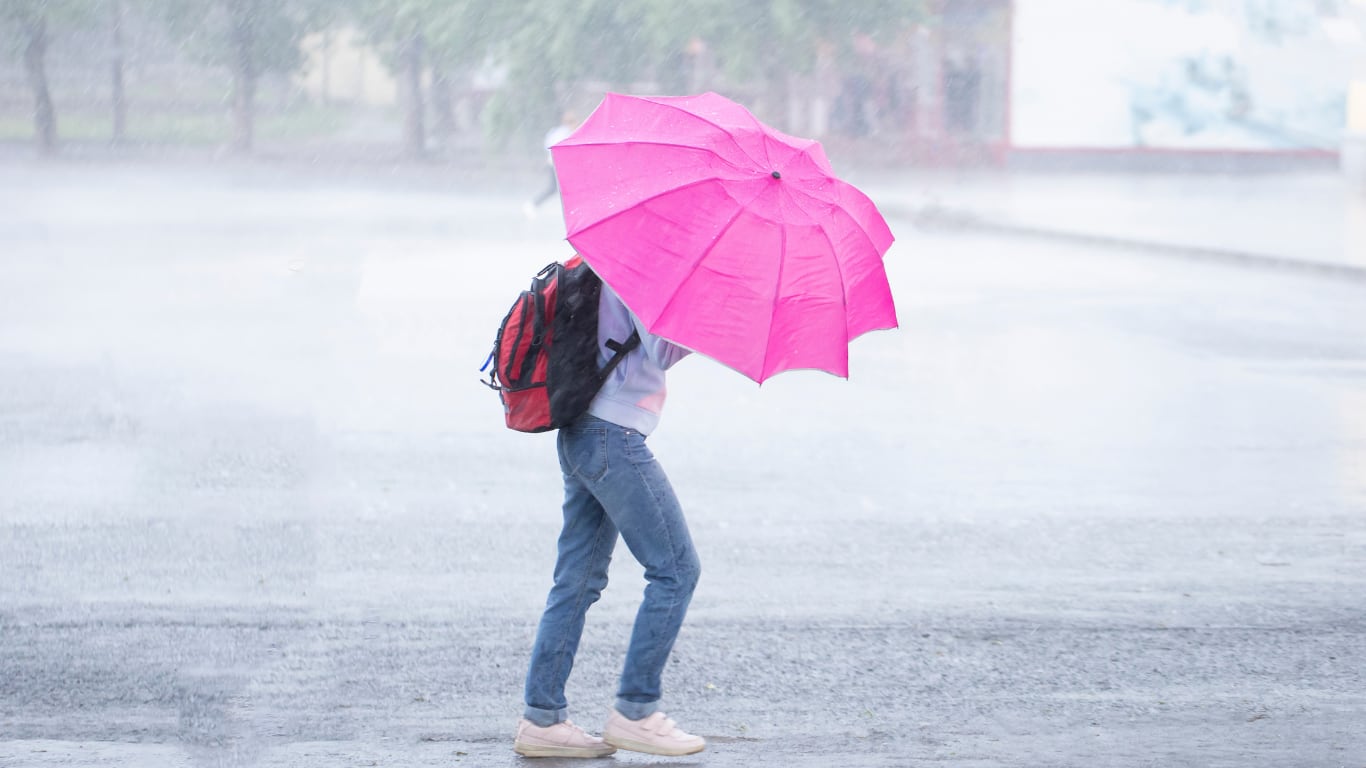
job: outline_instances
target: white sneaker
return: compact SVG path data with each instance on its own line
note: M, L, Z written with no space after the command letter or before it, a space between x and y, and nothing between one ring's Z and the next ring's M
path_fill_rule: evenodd
M609 745L626 750L664 756L679 756L697 753L705 749L706 743L702 737L686 733L677 727L675 721L659 711L641 720L629 720L613 709L604 728L603 740Z
M606 744L603 739L591 736L568 720L546 727L540 727L524 718L519 721L513 751L527 757L597 758L613 754L617 750L613 746Z
M530 202L524 202L522 206L522 211L528 220L534 220L537 216L537 208Z

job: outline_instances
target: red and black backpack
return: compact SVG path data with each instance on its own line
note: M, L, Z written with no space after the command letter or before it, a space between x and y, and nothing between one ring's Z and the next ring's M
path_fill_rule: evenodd
M566 426L584 413L616 365L641 342L637 331L623 342L607 342L614 354L604 367L598 368L598 310L602 284L600 279L578 255L565 262L550 264L537 274L528 290L522 292L501 323L491 353L480 372L488 370L488 379L480 381L500 394L508 428L524 432L543 432Z

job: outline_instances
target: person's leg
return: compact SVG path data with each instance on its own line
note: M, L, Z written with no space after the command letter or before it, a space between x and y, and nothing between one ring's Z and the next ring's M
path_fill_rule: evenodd
M700 573L700 565L680 504L661 466L654 458L640 432L610 425L607 467L601 480L590 485L636 559L643 565L648 583L637 615L622 674L616 708L626 719L639 720L655 713L662 691L661 677L684 618Z
M549 726L567 719L567 706L564 691L582 633L587 610L600 596L608 581L608 568L617 536L616 527L580 477L580 472L597 472L592 468L606 465L603 429L575 430L572 425L560 431L558 444L565 485L564 526L559 539L554 579L539 626L526 681L524 718L539 726Z

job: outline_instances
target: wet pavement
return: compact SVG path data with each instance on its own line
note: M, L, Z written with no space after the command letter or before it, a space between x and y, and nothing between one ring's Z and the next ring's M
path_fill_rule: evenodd
M1326 275L1165 258L1068 242L927 231L894 217L889 267L903 328L854 342L850 380L793 372L759 387L701 358L676 367L663 424L651 441L687 509L704 566L701 585L666 678L666 708L713 743L705 754L673 761L619 753L618 764L849 766L1366 766L1366 287ZM384 173L365 178L267 166L138 167L16 164L0 174L0 765L151 766L532 765L509 751L527 650L550 577L560 492L552 437L508 433L493 395L475 382L497 322L532 272L565 254L557 215L522 218L520 190ZM569 692L573 718L601 727L643 581L623 547L603 601L594 608ZM1246 215L1238 200L1225 200L1220 222Z
M1257 265L1314 268L1366 280L1366 191L1339 173L1320 171L1232 174L1188 173L944 172L920 171L911 184L900 174L869 174L865 187L885 205L932 228L1052 237L1084 244L1137 246L1152 252L1173 252L1213 259L1255 261Z

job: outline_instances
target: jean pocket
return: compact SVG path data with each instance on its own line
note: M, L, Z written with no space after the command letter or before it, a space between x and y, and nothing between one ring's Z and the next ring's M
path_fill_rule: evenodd
M608 471L607 431L600 429L581 429L563 434L566 439L564 457L571 473L585 481L594 482L602 479Z
M624 452L627 460L633 464L649 464L655 460L652 452L647 445L643 434L634 430L625 430L625 448Z

